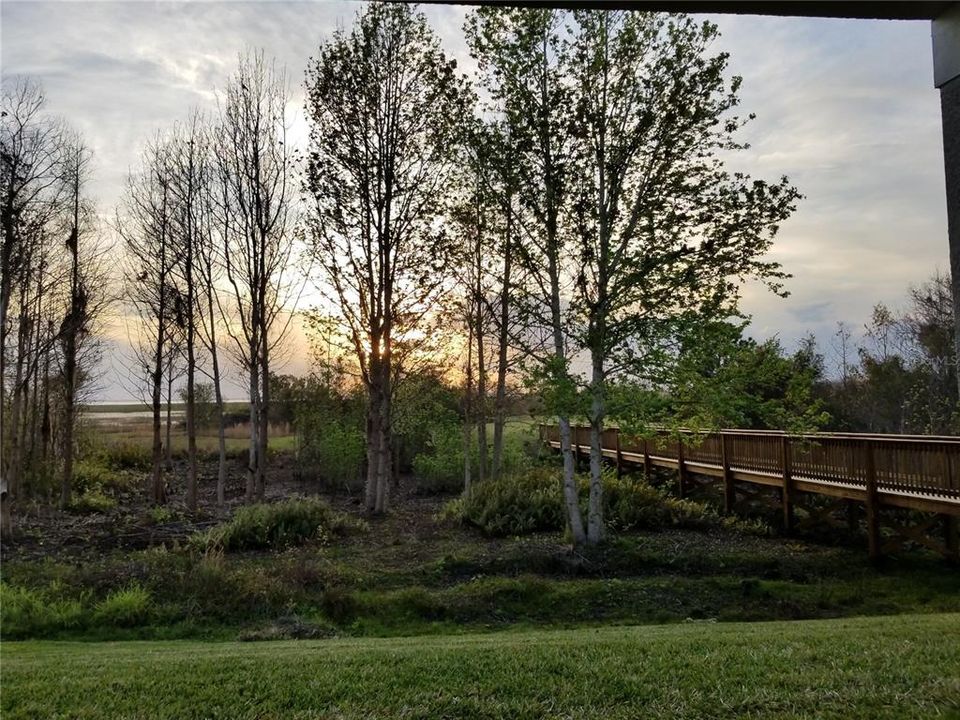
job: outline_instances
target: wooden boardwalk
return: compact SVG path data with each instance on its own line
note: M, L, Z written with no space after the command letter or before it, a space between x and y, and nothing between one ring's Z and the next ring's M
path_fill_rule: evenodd
M632 438L611 427L602 434L602 454L620 470L633 466L674 469L678 474L680 496L686 496L713 483L721 483L726 510L732 511L738 499L764 488L777 488L786 531L796 528L796 505L808 495L826 496L833 501L808 510L806 523L825 518L837 510L845 509L849 517L858 505L863 505L871 557L900 548L907 541L926 546L954 559L958 557L957 520L960 515L960 437L825 433L794 435L774 431L724 430L717 432L661 432L647 438ZM590 455L590 428L572 427L571 447L579 458ZM889 512L882 516L881 511L899 508L933 515L897 525ZM561 446L558 426L540 425L540 440L556 450ZM934 538L930 531L942 527L941 539Z

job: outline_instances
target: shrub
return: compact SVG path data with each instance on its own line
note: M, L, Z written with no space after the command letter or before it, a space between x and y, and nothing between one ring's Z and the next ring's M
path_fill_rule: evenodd
M99 454L103 464L108 468L114 470L131 470L142 471L149 470L152 465L151 449L143 445L129 442L120 442L103 447Z
M103 494L99 489L93 488L72 497L68 508L71 512L80 514L103 513L107 512L115 508L117 504L114 499Z
M475 485L470 496L447 503L437 516L439 520L454 519L477 526L486 534L493 536L518 535L541 531L558 531L566 527L566 515L563 503L561 473L554 467L539 467ZM603 476L604 490L604 521L614 531L651 530L669 528L706 529L720 527L730 530L765 535L769 530L764 524L720 515L710 506L690 500L677 499L641 480L617 477L613 471L605 471ZM581 505L585 509L589 492L589 479L580 476L578 484Z
M194 537L192 543L206 549L241 550L288 547L311 541L324 541L332 534L342 533L354 526L347 518L334 512L327 503L315 498L293 498L275 503L262 503L239 508L230 520Z
M46 592L0 583L0 636L7 639L44 636L61 630L79 627L84 624L85 617L82 600L57 598L52 591Z
M99 490L108 489L114 491L127 490L136 482L136 478L128 471L119 470L111 467L102 458L92 458L78 461L74 468L74 489L81 493L91 490Z
M148 620L150 612L151 598L150 592L135 583L125 588L113 591L104 599L97 604L94 610L94 617L100 624L121 627L131 627L142 624Z
M462 431L456 424L432 425L426 443L427 449L413 457L413 470L416 477L418 489L429 493L454 492L462 489L464 473L464 453ZM476 457L470 459L472 464L476 468Z
M304 412L298 419L298 432L301 444L297 460L302 470L312 470L327 484L344 488L349 491L355 491L363 487L363 470L366 454L364 433L358 428L340 421L332 422L313 413Z
M506 476L497 480L489 480L474 486L470 495L462 500L460 506L463 520L480 528L484 533L494 536L516 535L540 531L558 530L564 527L565 519L559 475L554 467L529 468L526 472Z

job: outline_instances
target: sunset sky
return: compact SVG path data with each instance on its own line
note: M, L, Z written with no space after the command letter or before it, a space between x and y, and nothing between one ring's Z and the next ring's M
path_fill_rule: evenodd
M722 35L717 48L731 52L731 71L743 75L743 109L758 114L744 136L753 146L739 157L734 167L771 180L786 173L806 197L793 218L783 227L773 253L793 275L786 301L751 288L743 308L753 316L752 335L762 339L777 334L789 350L804 333L815 332L827 353L837 319L861 329L876 301L901 306L908 286L948 267L938 92L933 88L929 23L716 16ZM102 214L111 217L128 171L146 139L184 116L192 105L210 110L241 49L259 46L288 66L294 138L305 140L301 84L307 60L334 27L351 23L358 2L199 2L51 3L3 1L2 6L2 75L31 75L45 86L51 109L82 131L96 158L92 191ZM467 7L430 5L425 11L447 49L465 71L473 67L460 31ZM105 369L99 398L114 400L129 397L116 361L124 354L119 340ZM289 372L306 369L302 361L290 363Z

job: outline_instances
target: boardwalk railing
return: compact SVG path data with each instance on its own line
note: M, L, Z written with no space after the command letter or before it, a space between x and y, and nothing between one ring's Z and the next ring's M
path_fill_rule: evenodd
M685 493L691 475L723 480L726 505L730 509L736 497L737 482L780 487L786 528L793 526L793 506L796 493L811 493L865 503L871 554L880 555L879 512L881 507L899 507L945 515L947 554L956 553L956 517L960 515L960 437L833 433L789 434L775 431L725 430L715 432L663 431L647 437L632 437L614 428L604 430L601 444L604 457L616 463L618 468L641 465L646 469L658 467L678 470L681 494ZM581 426L571 428L571 447L580 457L590 453L590 428ZM541 424L540 439L551 448L560 448L559 427Z

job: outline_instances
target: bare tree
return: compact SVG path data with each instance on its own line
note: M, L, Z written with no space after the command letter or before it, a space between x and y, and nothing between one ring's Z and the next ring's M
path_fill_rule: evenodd
M288 91L284 72L265 60L262 51L241 56L237 70L224 93L213 145L217 171L219 223L223 231L225 276L232 291L231 321L226 325L237 357L249 380L251 441L246 491L248 500L264 497L269 421L271 356L286 337L291 317L286 305L296 298L288 277L294 245L295 154L286 141L286 107Z
M91 334L93 322L105 307L104 277L91 262L97 260L95 239L89 238L94 232L92 210L84 198L84 186L89 172L90 154L79 138L74 137L68 145L64 165L69 233L66 242L69 258L69 302L58 332L63 358L63 459L60 500L61 508L69 506L71 494L75 448L74 434L77 420L77 402L80 385L81 353Z
M63 125L45 113L45 96L39 86L28 79L5 79L0 107L0 228L2 235L0 242L0 499L2 532L7 536L11 531L10 502L19 490L21 470L21 423L27 415L22 412L25 395L25 380L31 376L30 346L32 337L41 331L41 321L31 313L33 280L45 273L48 261L49 225L59 206L62 182ZM11 303L18 297L16 346L11 348ZM14 357L15 376L9 377L9 360L12 349ZM46 348L53 346L47 334ZM13 398L9 398L8 388L13 390Z
M129 177L123 205L118 211L117 228L124 242L125 254L125 295L130 306L133 321L130 337L136 363L135 379L145 383L152 411L153 440L152 449L152 469L149 494L153 502L161 504L167 501L163 473L162 407L170 326L174 321L174 299L173 274L176 261L172 246L173 200L168 171L167 147L158 137L143 153L140 170Z
M324 291L337 307L341 321L353 344L368 398L366 508L377 514L387 510L392 437L391 406L394 379L401 364L396 352L399 342L414 340L447 288L447 261L454 248L440 221L453 168L460 124L469 109L467 92L420 12L404 5L372 4L363 8L350 32L339 31L320 48L317 61L308 69L307 113L312 123L307 186L312 205L311 232L314 253L324 273Z
M201 321L201 310L197 285L200 278L197 269L201 248L205 241L205 216L209 194L205 186L210 180L208 168L207 138L200 115L195 110L186 123L175 128L169 142L169 167L171 178L170 186L174 202L174 230L172 236L178 261L174 269L178 282L179 291L176 296L176 322L182 336L186 378L185 413L188 464L186 502L189 510L197 510L197 452L195 395L199 325ZM171 372L168 376L168 436L169 432L169 391L173 376Z

